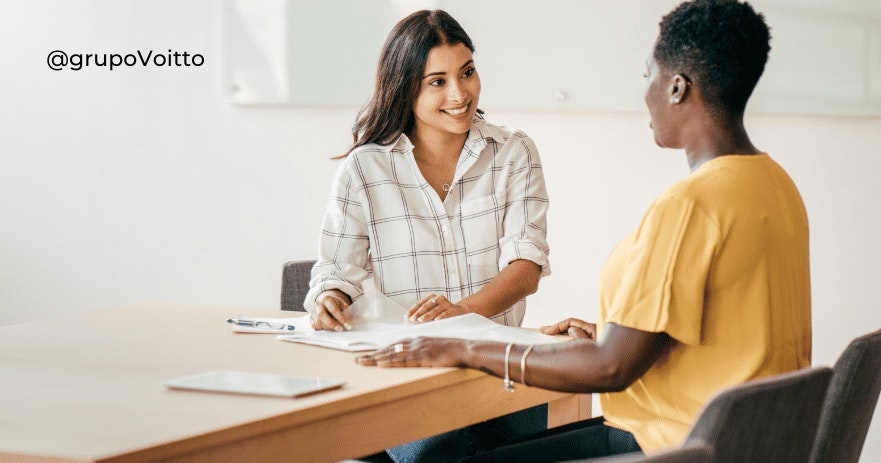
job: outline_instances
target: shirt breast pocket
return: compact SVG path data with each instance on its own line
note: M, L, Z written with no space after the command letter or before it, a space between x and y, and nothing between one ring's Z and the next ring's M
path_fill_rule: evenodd
M501 236L504 204L500 204L495 196L486 196L462 202L461 207L461 221L468 265L492 266L498 269L499 247L499 241Z

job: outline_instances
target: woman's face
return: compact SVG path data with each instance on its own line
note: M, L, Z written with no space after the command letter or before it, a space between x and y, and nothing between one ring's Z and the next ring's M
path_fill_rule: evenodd
M677 142L671 127L671 100L670 76L662 70L651 54L646 63L647 70L644 76L646 79L645 102L650 114L651 121L650 126L654 133L655 142L661 147L676 147Z
M432 136L460 135L468 133L477 108L481 85L472 57L471 51L463 43L452 45L440 45L433 48L429 52L420 86L420 92L413 106L415 120L414 131L419 137Z

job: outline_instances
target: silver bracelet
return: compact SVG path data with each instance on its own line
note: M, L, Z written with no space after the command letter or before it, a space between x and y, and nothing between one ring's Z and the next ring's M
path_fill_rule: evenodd
M514 382L510 379L509 370L509 361L511 349L514 344L512 341L511 343L507 344L505 351L504 366L504 387L507 392L514 392Z
M526 370L526 359L529 353L531 352L535 345L531 344L525 350L521 357L520 363L521 371L521 383L525 386L527 386L525 378Z

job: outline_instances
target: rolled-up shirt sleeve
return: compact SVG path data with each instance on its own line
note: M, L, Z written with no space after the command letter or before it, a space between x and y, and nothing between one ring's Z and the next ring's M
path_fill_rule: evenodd
M312 271L309 291L305 299L304 306L308 312L315 308L318 295L330 289L337 289L347 294L354 300L363 293L362 284L369 275L368 266L369 239L362 203L359 197L359 183L356 176L352 174L352 164L346 159L336 172L332 186L331 196L325 211L319 245L319 257Z
M547 240L547 210L549 204L541 161L536 147L533 141L521 132L516 132L504 148L518 151L509 158L511 162L503 227L503 235L500 240L499 269L501 270L514 260L523 259L531 261L541 266L543 277L551 273L548 257L549 251Z

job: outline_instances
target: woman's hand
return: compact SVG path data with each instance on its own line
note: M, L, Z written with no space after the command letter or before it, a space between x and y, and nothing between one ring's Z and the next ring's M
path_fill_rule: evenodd
M464 307L452 303L443 295L430 294L412 306L404 316L411 322L422 322L439 320L471 312Z
M356 358L356 363L365 366L394 367L459 367L464 366L464 353L467 349L466 345L468 341L458 339L421 337L416 339L405 340L370 354L364 355Z
M350 306L351 300L347 294L335 289L322 292L317 298L315 308L310 314L310 318L313 328L317 330L326 330L341 331L351 329L351 325L344 311Z
M589 339L596 340L596 324L584 321L574 318L569 318L556 324L548 326L541 327L541 332L550 335L566 334L575 339Z

